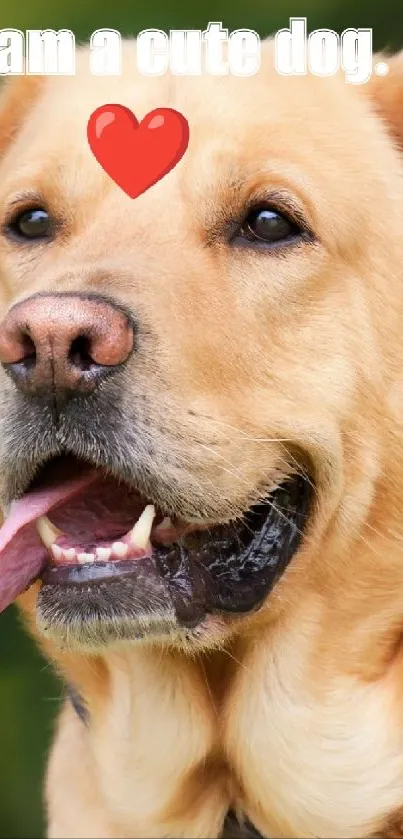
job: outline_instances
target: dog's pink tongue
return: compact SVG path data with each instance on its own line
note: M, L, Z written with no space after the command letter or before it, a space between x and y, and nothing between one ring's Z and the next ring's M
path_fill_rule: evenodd
M35 522L39 516L48 514L51 510L85 490L98 477L94 471L90 471L61 484L45 486L26 495L12 504L6 520L0 531L0 612L4 609L36 579L47 559L47 553L37 533Z

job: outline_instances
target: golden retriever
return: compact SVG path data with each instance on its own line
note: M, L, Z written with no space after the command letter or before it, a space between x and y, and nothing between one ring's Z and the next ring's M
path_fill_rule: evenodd
M49 838L65 837L312 837L403 836L403 163L398 143L403 137L403 57L389 57L389 74L357 87L342 77L287 77L276 74L271 41L264 43L261 70L254 77L146 77L135 74L132 42L126 43L122 77L92 77L86 48L80 49L76 77L25 77L5 84L0 106L1 321L0 498L6 521L0 531L0 608L17 598L32 631L65 680L67 693L50 759L46 790ZM174 107L186 116L190 129L189 147L176 168L133 201L101 169L89 148L85 131L91 111L107 102L129 106L139 119L156 107Z

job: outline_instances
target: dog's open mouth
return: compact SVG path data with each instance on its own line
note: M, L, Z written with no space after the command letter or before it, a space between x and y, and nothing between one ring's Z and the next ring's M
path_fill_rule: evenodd
M173 517L169 518L136 490L102 471L72 458L53 459L44 467L24 496L12 504L7 519L0 532L0 610L40 577L42 583L38 599L38 609L43 626L76 623L109 628L103 635L108 639L111 625L121 638L139 635L139 625L151 629L154 621L160 633L162 620L168 632L174 626L195 627L211 612L245 613L259 606L275 583L298 548L309 513L312 486L307 478L294 474L272 491L266 500L248 510L243 517L227 524L192 523Z

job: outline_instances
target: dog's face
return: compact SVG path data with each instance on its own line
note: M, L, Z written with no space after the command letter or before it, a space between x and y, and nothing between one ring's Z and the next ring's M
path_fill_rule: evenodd
M389 401L393 378L385 377L385 359L397 340L401 303L394 298L401 263L400 228L403 202L396 184L400 161L367 93L346 84L342 78L285 78L275 74L271 45L265 45L261 72L251 79L162 77L154 80L134 74L131 43L125 51L126 70L122 78L96 78L88 72L88 52L81 52L76 78L24 79L3 92L0 148L0 262L1 290L0 455L1 501L10 525L3 537L3 605L41 574L35 611L40 628L64 643L89 647L119 639L150 635L212 644L247 620L267 620L298 601L308 583L320 591L336 580L335 559L353 542L370 507L380 466L381 400ZM106 101L126 104L140 118L157 106L176 107L189 119L190 144L182 160L171 173L133 202L101 170L88 148L85 129L91 112ZM338 570L341 585L347 584L347 569Z

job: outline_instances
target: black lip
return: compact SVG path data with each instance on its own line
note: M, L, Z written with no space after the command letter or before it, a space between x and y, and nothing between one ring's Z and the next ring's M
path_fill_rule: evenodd
M115 622L118 616L126 621L136 621L139 615L156 613L179 626L189 628L197 626L206 615L213 613L243 614L259 608L284 571L299 547L311 508L312 486L308 478L297 475L288 479L272 493L269 505L251 509L242 522L234 523L233 528L215 528L209 539L201 539L198 533L191 534L175 545L154 548L152 556L133 561L97 562L86 565L45 569L41 578L43 583L38 598L38 607L43 623L50 624L64 615L67 624L74 614L75 621ZM250 539L250 526L254 515L258 520L259 528L254 521L254 537Z

